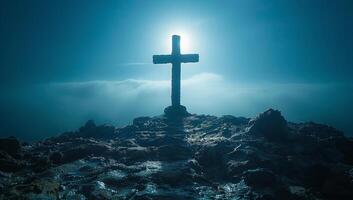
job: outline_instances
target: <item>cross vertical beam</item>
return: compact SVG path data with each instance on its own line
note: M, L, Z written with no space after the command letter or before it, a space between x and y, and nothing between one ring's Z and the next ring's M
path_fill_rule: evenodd
M181 54L180 47L180 36L176 35L172 35L172 50L171 55L153 55L153 63L156 64L162 64L171 63L172 67L171 96L172 108L175 110L181 109L179 108L182 107L180 103L181 89L181 63L198 62L199 60L199 55L197 54Z
M173 59L172 66L172 80L171 85L172 89L171 94L171 98L172 106L179 106L180 104L180 97L181 89L180 91L181 85L181 62L177 59ZM180 36L174 35L172 37L172 55L180 57Z

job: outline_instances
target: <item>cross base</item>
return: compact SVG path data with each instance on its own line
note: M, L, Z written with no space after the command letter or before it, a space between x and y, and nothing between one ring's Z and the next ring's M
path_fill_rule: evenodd
M166 117L171 118L181 118L186 117L192 115L188 112L187 111L186 107L182 105L177 105L179 106L169 106L164 109L164 113Z

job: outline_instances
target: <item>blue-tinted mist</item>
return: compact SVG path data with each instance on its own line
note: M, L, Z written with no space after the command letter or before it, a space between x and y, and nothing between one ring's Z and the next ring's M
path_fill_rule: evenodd
M161 114L164 107L169 104L169 82L171 70L171 65L152 65L152 54L169 54L170 34L179 31L184 32L189 36L191 53L200 53L200 63L182 65L182 75L186 82L182 89L182 102L191 112L221 115L226 114L253 116L269 107L280 109L289 121L317 121L335 126L349 134L353 134L353 107L351 103L353 99L353 1L259 1L121 1L4 1L0 2L0 110L0 136L14 135L27 140L40 138L76 128L91 117L100 123L127 124L136 116Z

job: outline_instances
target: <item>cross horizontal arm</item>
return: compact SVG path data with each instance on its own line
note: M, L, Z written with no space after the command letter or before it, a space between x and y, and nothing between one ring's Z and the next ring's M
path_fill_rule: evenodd
M182 54L180 58L180 60L182 63L195 62L199 62L199 54Z
M173 59L172 55L153 55L153 64L159 64L172 63Z

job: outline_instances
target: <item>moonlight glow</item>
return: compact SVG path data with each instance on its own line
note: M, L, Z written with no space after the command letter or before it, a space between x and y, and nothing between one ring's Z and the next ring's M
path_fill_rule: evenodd
M196 50L194 49L193 48L192 43L192 39L190 38L190 34L184 31L171 31L168 35L168 37L166 37L165 42L168 46L169 51L170 50L172 49L172 45L171 40L172 35L179 35L181 37L180 40L180 45L181 53L188 53Z

